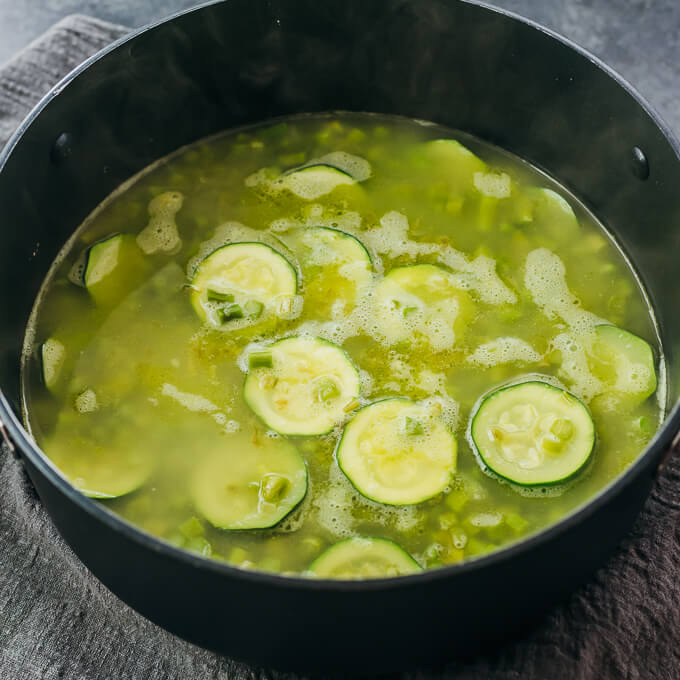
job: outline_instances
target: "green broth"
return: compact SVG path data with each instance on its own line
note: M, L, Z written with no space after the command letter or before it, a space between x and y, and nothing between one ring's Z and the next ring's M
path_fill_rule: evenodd
M574 197L526 163L481 141L431 125L371 115L343 114L296 117L277 124L226 133L181 150L132 180L95 211L67 246L42 287L27 334L24 388L26 421L37 442L58 467L99 466L97 479L117 497L100 502L137 526L176 545L238 565L290 574L302 574L327 547L352 536L392 539L426 568L453 563L494 550L556 522L593 496L628 467L651 438L663 413L655 395L639 403L613 403L597 396L597 376L579 361L581 325L591 314L645 338L662 357L650 308L630 266L597 221ZM201 463L221 450L249 452L272 433L244 402L242 393L247 353L274 340L303 332L341 344L361 373L360 405L395 395L435 405L457 441L457 469L443 493L415 506L388 506L364 498L340 471L334 450L350 413L327 434L288 438L307 461L308 489L303 501L279 523L269 528L234 532L212 527L193 504L190 481ZM596 447L588 468L565 486L524 489L502 482L482 470L466 436L470 415L481 396L513 380L536 375L557 380L589 406L596 428ZM333 227L355 236L371 254L376 286L394 268L419 263L440 265L457 276L460 290L453 341L387 338L371 308L373 297L332 306L338 295L347 297L346 280L323 272L324 264L301 262L285 236L300 225ZM298 316L216 329L195 314L188 284L203 256L231 241L262 241L285 255L297 269L303 306ZM269 182L286 170L340 150L370 162L371 177L310 200L245 179L254 175ZM115 233L137 237L152 221L150 232L160 228L167 250L135 255L119 286L76 286L86 248ZM485 161L481 179L450 179L459 171L423 152L429 139L455 138ZM59 377L49 391L42 383L39 346L51 337L59 342L64 356ZM559 192L576 213L554 211L537 187ZM181 241L173 242L173 221Z

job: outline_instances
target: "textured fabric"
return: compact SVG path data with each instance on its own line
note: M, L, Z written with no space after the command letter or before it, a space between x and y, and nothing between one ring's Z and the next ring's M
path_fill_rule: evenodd
M88 572L57 534L18 462L5 448L0 455L0 680L74 679L79 680L123 679L127 680L291 678L295 676L254 669L190 645L161 630L120 602ZM582 680L680 680L680 456L674 456L665 467L634 530L611 561L565 605L555 609L527 639L470 662L452 664L444 669L403 675L403 680L458 678L466 680ZM4 142L23 116L49 87L85 57L125 32L125 28L78 16L66 19L0 70L0 145Z

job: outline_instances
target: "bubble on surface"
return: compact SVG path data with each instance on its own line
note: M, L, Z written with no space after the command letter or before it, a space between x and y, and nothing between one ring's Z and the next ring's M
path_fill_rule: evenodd
M99 409L99 405L96 393L91 389L87 389L76 397L74 405L77 412L83 414L91 413Z
M84 277L87 264L88 254L88 249L83 249L69 270L67 277L70 282L80 287L84 287Z
M510 197L511 193L511 177L506 173L493 173L475 172L473 176L474 187L483 194L490 197L501 199Z
M332 191L335 187L343 184L347 185L366 180L372 175L371 164L363 158L341 151L336 151L311 159L303 164L290 169L281 175L272 176L272 168L263 168L246 177L244 181L245 185L251 188L260 187L268 192L276 193L286 189L304 199L311 200L318 198ZM341 172L328 171L324 173L306 172L300 172L316 166L328 166Z
M148 209L150 219L147 225L138 235L136 241L141 250L148 255L163 252L171 254L178 251L181 247L182 243L178 230L175 217L181 208L185 197L179 192L165 192L155 197L149 204Z
M317 523L337 538L346 538L357 534L365 520L361 518L362 514L370 516L371 524L378 524L388 527L395 527L400 531L409 531L423 521L424 516L423 511L416 506L390 506L374 502L362 496L351 484L337 465L333 463L330 468L329 477L323 492L312 501L312 510ZM359 516L355 516L354 509L358 510Z
M514 337L500 337L480 345L467 357L466 361L474 366L489 367L511 363L535 363L541 360L542 355L538 354L531 345L522 339Z
M526 258L524 282L535 303L549 319L563 321L569 328L563 332L559 333L551 340L550 350L559 352L562 360L557 375L569 383L571 392L587 402L604 389L604 385L591 371L588 358L595 340L595 329L597 325L606 324L605 320L582 308L579 300L569 289L566 279L566 269L561 259L545 247L530 251Z
M358 182L364 181L372 175L372 171L371 164L364 158L342 151L335 151L307 162L302 167L319 164L326 164L335 167L352 176L353 179Z
M545 248L541 248L531 251L526 257L524 283L535 303L549 319L561 319L577 333L591 331L595 326L606 322L594 314L582 308L578 299L570 290L566 281L566 270L563 262L557 255Z
M58 381L64 361L66 357L66 350L64 344L54 338L50 338L43 343L41 351L42 353L42 360L43 376L45 383L48 388L53 386Z
M211 413L221 410L215 404L203 396L181 391L176 387L169 383L163 383L161 390L162 395L169 397L190 411L197 412Z
M283 256L296 270L297 278L301 281L301 273L296 261L284 242L275 236L262 231L254 229L236 221L228 221L217 226L214 231L212 237L201 242L195 255L188 260L186 270L188 280L192 280L198 268L202 261L212 253L222 247L234 243L250 242L261 243L269 246ZM293 304L299 307L299 302Z
M409 224L406 216L396 211L392 211L385 214L380 221L380 226L362 232L361 238L373 251L395 258L407 256L414 260L424 256L429 256L450 269L459 289L472 291L483 302L494 305L505 304L514 304L517 300L516 294L501 280L496 271L496 261L482 254L471 261L461 252L448 245L415 242L408 237Z

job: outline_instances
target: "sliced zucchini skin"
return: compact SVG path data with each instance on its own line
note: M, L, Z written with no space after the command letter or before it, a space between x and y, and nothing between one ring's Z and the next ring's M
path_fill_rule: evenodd
M309 575L319 578L348 579L379 578L405 575L420 572L422 568L415 559L396 543L388 539L367 537L352 537L339 542L331 546L312 562L307 571ZM361 573L362 566L370 570L370 559L375 560L373 573Z
M485 467L495 475L513 484L524 487L546 487L562 484L572 479L586 468L591 459L595 449L596 437L595 426L589 411L583 402L571 393L547 382L536 380L528 380L496 389L479 403L470 420L469 438L473 449ZM569 407L573 416L582 420L577 425L576 435L580 435L583 445L571 464L564 466L563 472L551 473L541 472L514 471L512 465L503 462L495 451L495 445L484 443L490 436L484 432L498 423L484 423L490 409L499 400L511 399L518 391L536 388L546 391L541 395L545 404L549 399L561 395L565 400L565 408ZM568 421L573 424L573 419Z
M374 402L358 410L345 427L336 447L336 459L339 467L359 493L370 500L386 505L413 505L427 501L445 490L456 468L457 446L456 440L443 423L436 418L417 411L422 408L408 398L394 397ZM410 474L420 482L426 474L430 472L430 481L424 488L401 490L396 484L390 485L374 478L385 476L381 469L380 452L371 451L369 460L361 452L358 442L359 436L381 412L385 412L390 420L389 425L402 416L430 422L429 431L418 430L410 435L405 421L399 434L407 441L412 437L419 446L421 469L410 468ZM437 451L442 460L434 459L427 451ZM399 444L391 441L390 452L396 451ZM397 475L404 472L397 467L392 472ZM434 442L426 440L428 436L438 438ZM404 460L408 464L409 455L404 453ZM411 450L411 460L418 460ZM390 414L390 409L394 409L394 415ZM426 461L421 461L424 454Z
M373 262L370 254L365 245L356 237L337 228L324 226L317 226L307 227L308 230L318 230L329 235L345 239L350 243L357 246L361 251L363 260L365 259L367 268L373 270Z
M362 293L372 287L374 272L372 258L364 245L357 237L332 227L320 226L296 227L277 237L281 242L295 253L303 274L307 312L324 319L331 318L334 304L338 302L344 303L346 311L356 306Z
M620 327L608 324L600 324L595 329L596 340L594 346L594 354L602 361L614 362L614 375L600 376L606 384L606 391L615 393L641 402L653 394L657 388L654 353L650 344L638 336ZM619 375L627 370L635 370L633 366L637 366L646 372L647 379L636 383L632 376ZM621 367L621 363L628 364Z
M201 320L206 321L217 328L223 325L216 313L209 312L205 306L212 281L219 275L220 259L230 256L236 257L240 252L245 256L249 251L253 257L257 254L264 259L268 259L279 278L278 287L280 291L269 295L267 300L257 300L270 310L276 297L282 295L296 295L298 288L298 279L297 272L291 263L280 253L269 245L259 242L249 242L245 241L224 245L209 253L198 265L191 282L192 291L191 300L194 309Z
M375 289L376 315L382 333L389 344L398 344L404 342L426 342L436 350L447 350L458 341L458 336L464 331L464 320L472 314L473 304L467 292L458 287L452 274L444 268L433 264L422 263L397 267L389 271ZM443 324L438 335L431 331L432 324ZM398 302L400 306L394 307L393 302ZM437 281L445 285L434 285Z
M243 393L244 400L254 413L271 429L283 435L294 436L310 436L328 434L346 415L343 407L349 402L358 398L360 391L359 373L346 351L333 343L322 338L303 336L289 336L266 347L272 355L272 366L250 370L245 379ZM308 371L309 377L295 384L295 375L287 374L286 367L295 355L303 358L325 360L316 367L318 372ZM326 377L335 381L339 391L333 398L332 408L328 405L318 405L315 381ZM300 398L298 405L306 414L295 419L287 418L281 412L287 404L291 389ZM282 407L270 402L269 391L275 388L280 379L286 403ZM323 357L314 357L315 353L323 353ZM267 380L272 386L267 386ZM324 412L319 410L329 408Z
M146 483L153 471L154 462L144 450L137 450L130 448L129 444L113 448L109 442L104 446L90 437L82 424L89 417L73 412L67 419L62 416L57 426L62 433L52 441L48 440L45 448L51 460L61 473L73 486L86 496L99 499L111 499L126 495L136 490ZM63 437L63 430L67 430L68 435Z
M487 172L488 165L466 147L455 139L437 139L425 143L424 148L428 159L433 163L446 170L453 190L461 195L474 190L473 180L475 172Z
M304 459L292 444L284 440L266 440L260 449L253 453L237 441L231 443L230 449L212 454L201 464L194 474L191 485L191 497L198 512L217 528L227 530L242 530L265 529L275 526L293 511L302 501L306 495L308 486L308 473ZM273 491L273 495L266 494L270 480L275 483L269 487ZM283 483L276 488L276 481Z
M332 165L319 163L321 164L308 165L298 169L294 169L286 173L274 182L274 186L291 192L300 198L307 200L312 200L328 194L341 185L353 185L357 182L350 174Z
M92 245L87 252L83 281L84 285L97 305L109 305L118 301L142 283L149 270L148 262L131 235L118 233L110 236Z

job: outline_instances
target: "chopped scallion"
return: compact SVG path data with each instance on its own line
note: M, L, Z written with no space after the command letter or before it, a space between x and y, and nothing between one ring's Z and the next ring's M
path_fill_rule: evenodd
M243 318L243 311L240 305L236 304L231 304L226 307L218 310L217 314L219 319L221 323L240 318Z
M218 291L211 289L207 289L207 296L208 300L213 301L234 302L234 295L230 293L226 293Z
M273 365L273 358L271 352L265 351L258 351L249 353L249 369L252 370L258 368L271 368Z

